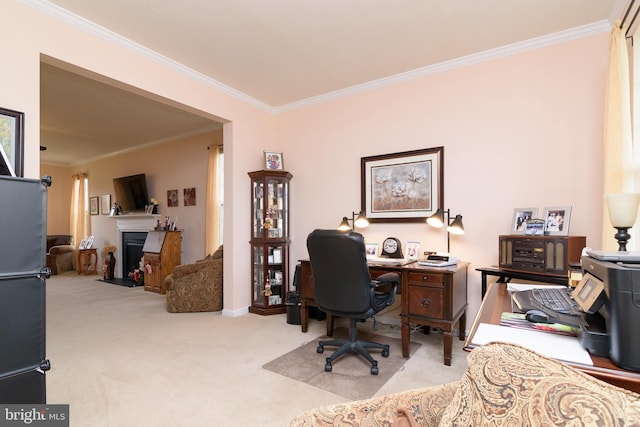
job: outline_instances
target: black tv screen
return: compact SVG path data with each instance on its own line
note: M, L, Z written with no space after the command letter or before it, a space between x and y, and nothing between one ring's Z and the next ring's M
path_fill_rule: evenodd
M149 199L145 173L135 175L117 178L113 178L116 199L116 203L119 205L123 212L133 212L140 211L144 212L147 205L149 205Z

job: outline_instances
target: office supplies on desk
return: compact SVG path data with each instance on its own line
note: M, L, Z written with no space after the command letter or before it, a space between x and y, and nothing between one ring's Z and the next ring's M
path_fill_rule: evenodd
M405 258L393 258L385 257L371 256L367 256L367 264L377 264L386 265L399 266L408 264L415 261L414 260Z
M418 264L423 266L440 267L455 265L458 263L457 258L448 254L429 254L426 259L419 260Z

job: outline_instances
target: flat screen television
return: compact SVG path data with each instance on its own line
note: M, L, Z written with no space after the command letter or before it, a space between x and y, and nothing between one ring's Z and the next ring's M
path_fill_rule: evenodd
M144 212L146 207L150 203L149 200L148 191L145 174L138 174L130 176L122 177L113 179L116 202L122 210L124 212Z

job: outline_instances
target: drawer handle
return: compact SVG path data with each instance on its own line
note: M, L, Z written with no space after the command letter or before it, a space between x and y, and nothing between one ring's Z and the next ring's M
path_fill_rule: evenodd
M420 300L420 304L425 308L426 308L430 305L430 301L431 302L429 298L424 298Z
M426 275L424 275L422 279L424 281L422 282L427 282L428 280L428 276Z

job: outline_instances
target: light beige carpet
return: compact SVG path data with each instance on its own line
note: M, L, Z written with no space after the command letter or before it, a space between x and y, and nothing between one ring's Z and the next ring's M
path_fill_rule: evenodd
M379 350L371 350L372 357L378 361L379 375L371 375L369 362L354 352L348 352L333 362L332 372L324 372L325 360L335 351L336 347L326 346L323 354L316 351L319 340L348 338L348 328L335 328L334 337L330 338L324 335L289 352L264 365L263 368L296 380L350 399L357 400L371 397L409 360L402 357L401 344L401 339L359 331L358 339L390 345L390 357L382 357ZM410 356L422 345L415 343L410 343Z

